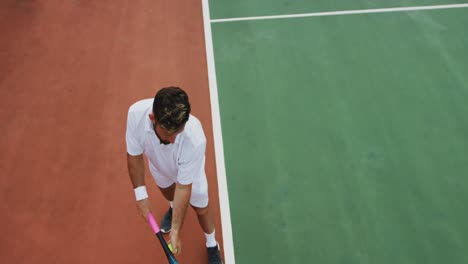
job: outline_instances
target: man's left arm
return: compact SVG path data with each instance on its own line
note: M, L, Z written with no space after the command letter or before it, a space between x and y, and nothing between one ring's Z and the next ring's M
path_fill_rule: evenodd
M195 175L203 169L205 157L206 141L197 147L187 152L187 156L182 159L180 164L179 164L178 181L176 185L174 197L173 212L171 234L171 242L176 254L180 252L180 235L183 225L187 208L188 208L192 191L192 183Z
M174 251L176 254L180 253L180 235L182 227L184 222L185 216L189 203L191 195L192 188L192 184L185 185L178 183L176 183L174 198L173 212L171 234L171 241Z

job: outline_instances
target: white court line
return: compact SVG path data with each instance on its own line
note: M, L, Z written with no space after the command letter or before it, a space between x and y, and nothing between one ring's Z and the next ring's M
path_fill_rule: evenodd
M362 14L375 13L398 12L428 10L443 9L464 8L468 8L468 2L463 4L456 4L440 5L424 6L402 7L390 8L370 9L354 10L338 11L324 12L308 13L300 14L278 15L267 16L245 17L235 18L213 19L212 18L211 23L233 22L242 21L264 20L273 19L298 18L305 17L333 16L342 15Z
M218 97L217 81L216 77L214 55L212 37L210 18L209 5L208 0L203 0L202 4L203 10L204 27L205 35L205 41L208 71L209 84L211 107L214 139L215 155L218 183L218 188L221 216L223 241L224 263L229 264L235 264L233 241L229 202L225 166L223 144Z

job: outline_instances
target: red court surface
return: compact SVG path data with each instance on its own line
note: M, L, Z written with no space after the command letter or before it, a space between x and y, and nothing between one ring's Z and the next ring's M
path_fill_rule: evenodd
M104 1L55 0L31 1L3 0L0 4L0 141L2 149L0 156L0 186L1 210L0 263L165 263L163 252L150 228L137 214L132 187L127 173L125 137L127 108L135 101L153 96L158 88L172 85L181 86L189 93L194 114L202 121L208 141L206 169L210 188L210 200L215 212L217 237L222 247L217 187L203 28L201 1L108 0ZM205 239L193 210L189 209L182 234L183 252L179 259L181 263L207 263ZM147 174L147 182L155 216L159 219L168 206Z

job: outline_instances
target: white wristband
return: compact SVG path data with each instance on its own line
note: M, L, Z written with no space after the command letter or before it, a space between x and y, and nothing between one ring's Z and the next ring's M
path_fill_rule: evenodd
M145 186L140 186L134 189L136 200L137 201L139 201L148 198L148 194Z

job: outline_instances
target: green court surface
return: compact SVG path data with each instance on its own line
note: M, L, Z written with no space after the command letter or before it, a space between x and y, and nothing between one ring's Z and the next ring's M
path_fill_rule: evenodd
M468 263L468 60L468 8L457 9L252 21L213 23L212 28L221 119L236 263L349 263L363 264ZM211 18L347 9L389 7L386 1L358 2L351 8L351 1L317 1L313 7L307 1L276 1L269 6L266 0L248 1L225 1L211 1ZM397 1L396 5L441 4L441 1Z

